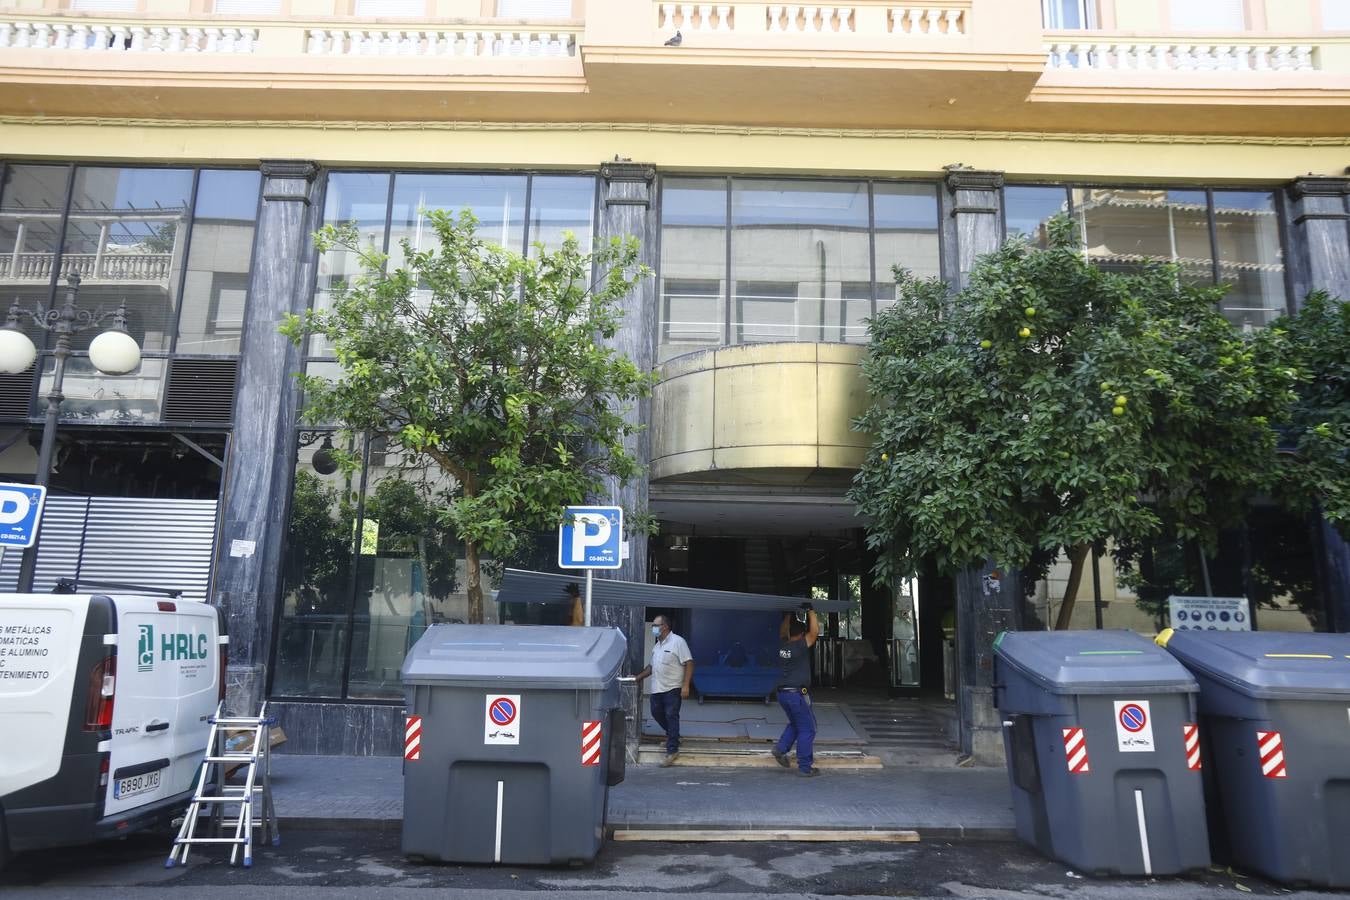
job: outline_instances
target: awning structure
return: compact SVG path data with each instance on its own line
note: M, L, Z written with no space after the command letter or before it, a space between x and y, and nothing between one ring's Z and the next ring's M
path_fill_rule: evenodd
M720 610L790 610L798 608L805 598L630 582L595 577L592 588L592 604L622 605L643 607ZM497 603L570 603L571 599L565 588L570 584L575 584L584 590L585 573L562 575L507 568L496 596ZM812 605L819 613L846 612L849 606L847 601L813 600Z

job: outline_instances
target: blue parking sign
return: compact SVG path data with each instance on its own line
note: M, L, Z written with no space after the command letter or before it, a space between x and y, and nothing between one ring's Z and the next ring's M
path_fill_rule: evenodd
M621 507L601 506L575 506L566 508L564 521L559 530L559 567L569 569L617 569L621 567L622 511Z
M45 502L46 488L33 485L0 483L0 548L27 548L35 543L42 510Z

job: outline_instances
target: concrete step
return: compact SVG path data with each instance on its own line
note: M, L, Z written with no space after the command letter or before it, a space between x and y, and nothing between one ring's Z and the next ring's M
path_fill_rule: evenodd
M692 747L684 746L679 753L673 765L684 767L734 768L780 768L769 747ZM815 766L825 769L879 769L883 767L881 759L858 749L818 749L814 754ZM639 750L638 763L642 765L658 765L665 757L664 748L644 747Z

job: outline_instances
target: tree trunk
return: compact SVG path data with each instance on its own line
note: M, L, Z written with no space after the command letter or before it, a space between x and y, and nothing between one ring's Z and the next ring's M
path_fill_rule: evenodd
M468 608L468 624L484 624L484 608L478 549L474 541L464 541L466 561L466 573Z
M1079 544L1070 550L1071 568L1060 609L1055 624L1055 630L1065 630L1069 628L1073 613L1077 594L1082 579L1084 564L1091 546L1087 544Z

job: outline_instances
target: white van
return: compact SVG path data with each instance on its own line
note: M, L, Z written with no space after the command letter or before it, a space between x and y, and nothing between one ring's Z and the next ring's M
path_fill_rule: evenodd
M202 602L97 594L0 594L0 866L11 852L84 843L127 833L171 819L184 811L205 749L210 718L223 694L227 643L220 611Z

